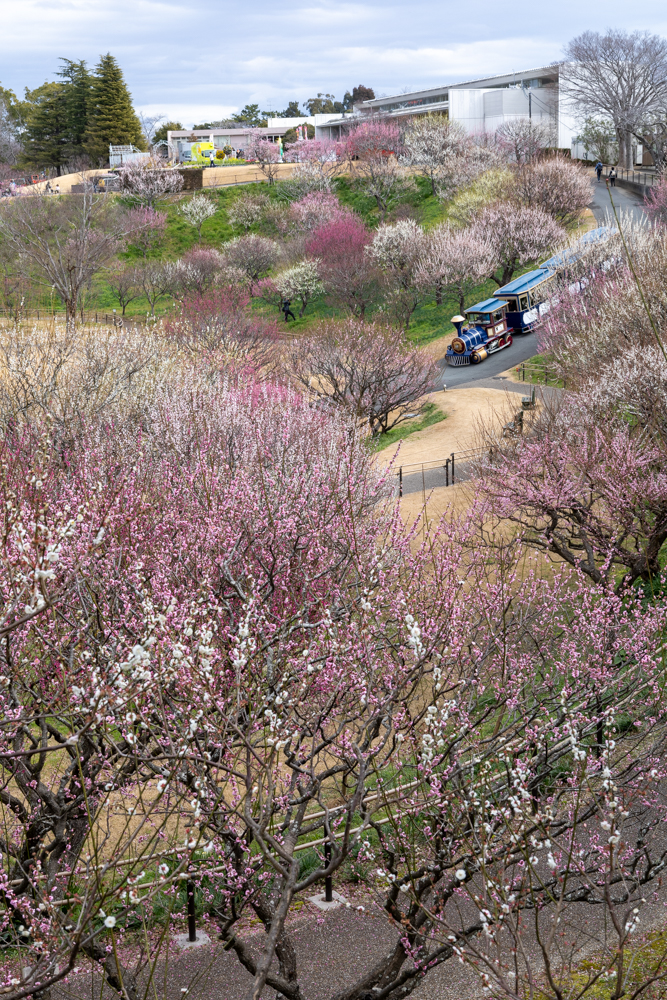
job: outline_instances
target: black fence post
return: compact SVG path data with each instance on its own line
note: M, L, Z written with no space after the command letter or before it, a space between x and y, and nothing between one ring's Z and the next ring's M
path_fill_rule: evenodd
M402 467L399 467L399 498L402 498L403 494L403 478Z
M325 877L325 902L333 902L332 876L330 874ZM324 848L325 862L327 869L331 861L331 843L326 843Z
M452 478L451 480L453 486L455 482L455 456L452 452L450 456L451 460Z
M445 484L447 488L449 485L449 465L450 459L447 459L444 466L445 470L446 483Z
M193 881L187 880L186 885L188 920L188 938L189 942L195 942L197 939L196 933L195 910L195 887Z

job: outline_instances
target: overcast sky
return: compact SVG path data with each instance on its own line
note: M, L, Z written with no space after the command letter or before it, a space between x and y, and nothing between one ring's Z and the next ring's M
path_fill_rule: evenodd
M612 0L605 4L572 0L512 3L495 0L415 0L369 0L360 4L333 0L288 0L284 2L229 0L0 0L0 83L18 93L55 77L59 58L84 59L93 67L102 53L110 51L120 62L137 108L147 113L164 113L190 127L194 122L221 118L248 103L259 102L261 109L282 110L291 98L301 102L320 91L341 95L358 83L374 87L376 94L392 94L492 74L540 66L559 59L564 43L585 29L604 30L607 26L667 34L667 5L664 0L642 0L641 5Z

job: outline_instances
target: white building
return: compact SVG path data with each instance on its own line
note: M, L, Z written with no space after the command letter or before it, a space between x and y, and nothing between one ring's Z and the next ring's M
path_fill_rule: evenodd
M450 119L461 123L470 134L493 133L503 123L516 118L526 118L553 123L556 145L577 155L583 155L572 142L577 132L577 125L561 89L558 64L513 73L463 82L411 93L374 99L354 106L355 117L373 114L397 118L437 112L446 113ZM340 117L316 126L316 137L337 139L345 132L346 121Z

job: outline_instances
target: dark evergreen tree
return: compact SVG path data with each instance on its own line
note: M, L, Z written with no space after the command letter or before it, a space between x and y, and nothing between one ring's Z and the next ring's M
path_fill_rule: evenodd
M68 126L70 135L71 157L79 156L84 152L85 139L88 122L88 112L91 101L92 78L84 60L76 62L68 59L61 59L63 66L58 75L64 82Z
M288 103L287 108L281 112L272 112L269 117L281 117L285 118L304 117L304 112L300 111L298 101L293 100Z
M233 121L240 124L256 127L262 126L265 122L260 113L258 104L248 104L238 113L231 116Z
M345 111L352 111L354 104L373 99L375 98L374 89L362 85L358 85L353 88L352 93L346 92L344 96L343 103Z
M66 87L63 83L47 83L31 91L26 89L25 112L25 127L22 133L23 151L19 159L23 166L38 168L55 168L58 174L63 173L66 164L71 158L71 136L69 128Z
M131 144L140 149L146 149L146 144L139 120L133 108L131 97L124 80L122 72L116 60L110 53L100 59L93 76L87 126L85 136L85 148L95 164L108 161L110 145L127 145Z
M169 121L163 124L155 131L153 139L154 143L156 143L162 140L166 140L168 131L183 130L183 125L178 122ZM211 127L207 125L202 127Z

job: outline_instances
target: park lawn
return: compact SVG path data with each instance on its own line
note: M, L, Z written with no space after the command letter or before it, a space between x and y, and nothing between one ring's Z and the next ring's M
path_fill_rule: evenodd
M227 211L239 197L260 192L277 201L285 201L280 182L272 186L262 182L217 189L206 189L206 196L218 206L218 212L203 224L200 246L217 249L242 232L228 224ZM407 337L410 342L421 347L443 339L443 347L454 331L450 318L459 312L459 303L453 296L446 297L439 306L431 294L420 304L410 321ZM178 211L179 205L194 195L181 193L171 196L157 207L168 216L163 244L149 255L153 259L176 260L198 244L196 229L187 223ZM408 208L417 220L428 230L446 218L446 205L433 196L428 178L414 176L415 190L406 194L397 208L388 214L388 221L401 215L401 208ZM376 228L380 217L375 201L362 192L359 181L341 176L333 183L339 201L357 212L369 228ZM347 317L348 312L329 303L323 294L310 302L304 316L289 324L290 334L306 335L323 320ZM121 311L116 297L101 275L95 276L85 297L84 308L86 317L110 315L115 308L119 316ZM125 314L128 318L143 319L151 313L146 296L140 295L129 304ZM470 297L468 305L492 296L498 287L491 279L479 284ZM255 300L252 310L282 323L282 317L276 308ZM177 306L168 295L156 304L156 317L169 315ZM49 294L44 291L36 294L36 306L48 312L53 307ZM142 259L140 252L132 248L119 255L119 259L131 263ZM383 319L382 309L377 306L367 314L367 319ZM251 226L249 232L263 233L262 223ZM533 268L533 264L517 272L517 276ZM58 304L55 312L63 312Z
M414 433L425 429L446 419L447 415L435 404L429 401L420 415L404 422L393 428L388 432L373 439L371 447L375 451L380 451L409 436Z

